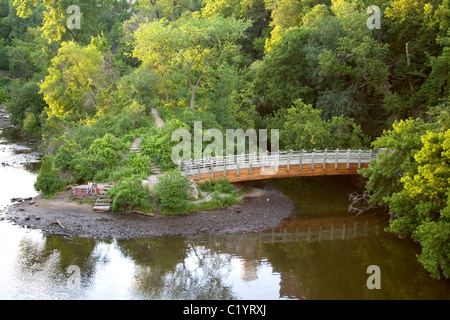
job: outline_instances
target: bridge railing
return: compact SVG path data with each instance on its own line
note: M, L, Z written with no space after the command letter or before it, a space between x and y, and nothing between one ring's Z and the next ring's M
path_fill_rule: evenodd
M334 163L336 168L340 164L345 163L349 169L350 163L357 163L360 169L362 164L367 163L372 159L377 157L377 151L373 150L356 150L346 149L326 150L315 150L309 151L305 150L299 151L282 151L274 153L267 152L263 153L243 154L223 156L217 156L208 158L184 160L180 160L178 166L183 173L191 176L205 173L222 172L222 171L247 169L271 167L287 166L288 170L291 165L299 165L299 169L306 164L311 165L311 169L321 165L324 169L327 164Z

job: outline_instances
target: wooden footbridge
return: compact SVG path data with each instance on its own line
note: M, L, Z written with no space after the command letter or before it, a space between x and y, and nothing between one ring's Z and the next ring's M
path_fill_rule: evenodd
M377 157L377 151L373 150L342 150L338 149L332 151L326 150L298 151L286 151L274 153L261 153L221 156L184 161L180 161L178 165L180 170L195 181L200 183L210 179L217 179L221 177L225 177L231 182L237 182L264 179L304 176L339 175L357 175L359 169L368 167L371 159Z

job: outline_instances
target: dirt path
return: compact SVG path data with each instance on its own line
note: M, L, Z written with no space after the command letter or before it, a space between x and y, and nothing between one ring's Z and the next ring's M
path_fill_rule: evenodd
M163 120L160 116L158 111L156 110L158 109L152 108L151 112L154 118L155 118L156 126L158 128L162 127L164 125L164 121Z

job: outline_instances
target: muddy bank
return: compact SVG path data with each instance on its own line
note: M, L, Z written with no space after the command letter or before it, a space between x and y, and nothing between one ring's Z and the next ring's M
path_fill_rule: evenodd
M243 198L243 203L221 210L190 213L186 215L158 215L150 216L113 212L105 213L92 211L92 204L79 204L70 200L70 191L61 192L57 198L47 200L39 196L31 200L12 205L7 208L5 216L12 223L32 229L39 229L47 233L56 234L72 237L78 237L106 239L110 238L124 239L155 236L192 235L200 233L226 233L247 232L263 230L277 226L285 219L289 217L294 206L287 196L269 184L262 188L254 188Z

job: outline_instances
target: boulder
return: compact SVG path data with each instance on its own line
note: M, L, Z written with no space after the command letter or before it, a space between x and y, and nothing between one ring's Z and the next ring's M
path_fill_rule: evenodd
M199 193L198 191L196 182L192 179L190 179L190 183L191 189L190 196L194 198L194 199L198 199Z

